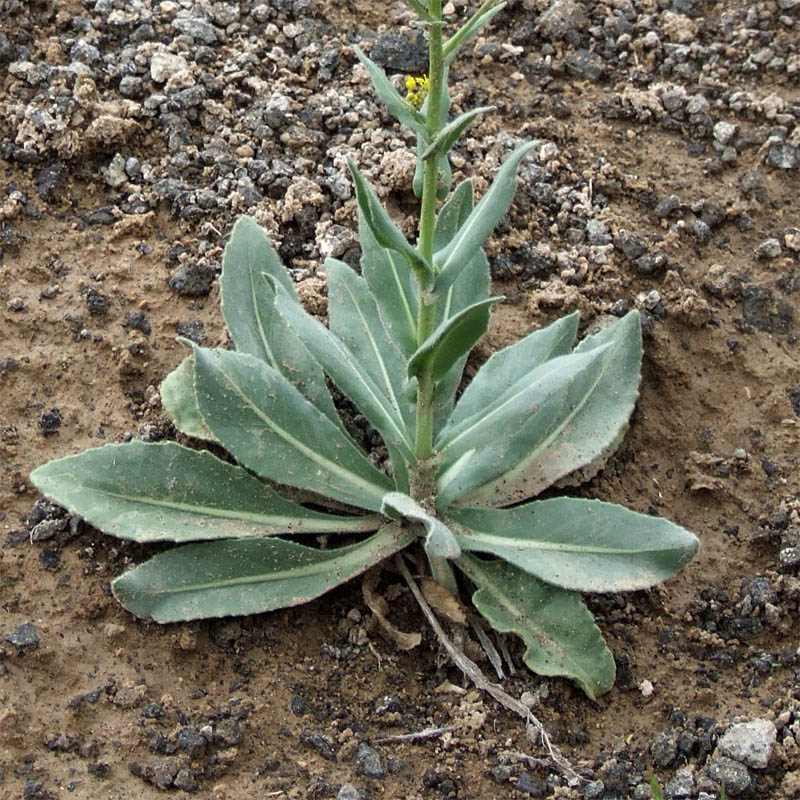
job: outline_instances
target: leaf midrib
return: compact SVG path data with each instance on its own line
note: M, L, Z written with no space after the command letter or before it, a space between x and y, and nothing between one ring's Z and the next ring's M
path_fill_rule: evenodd
M236 381L225 371L223 367L219 365L219 370L225 377L231 387L240 398L266 426L287 443L313 462L334 475L339 475L356 487L365 491L371 496L382 497L384 492L383 488L360 476L342 465L323 457L314 450L302 443L267 416L250 400ZM320 411L320 418L326 419Z

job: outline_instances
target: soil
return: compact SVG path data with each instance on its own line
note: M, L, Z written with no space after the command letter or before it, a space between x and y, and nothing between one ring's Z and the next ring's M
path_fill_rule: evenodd
M469 369L496 349L578 307L583 331L597 319L640 307L646 337L641 396L624 444L602 472L575 492L667 517L698 534L702 551L678 577L651 591L587 598L619 665L615 689L592 703L569 682L530 675L510 640L518 672L504 682L512 696L528 692L537 715L583 778L571 784L526 737L520 721L471 689L444 656L397 576L384 575L395 625L424 635L420 647L401 653L373 625L357 582L304 607L257 616L161 626L132 618L110 595L109 581L150 551L106 536L42 501L27 477L38 464L106 442L176 437L159 401L158 384L184 357L178 333L211 346L227 344L216 282L223 243L237 214L247 210L269 229L312 309L324 311L324 284L316 275L326 245L346 241L337 256L353 258L354 200L343 184L343 153L355 153L400 221L414 213L408 170L412 144L375 102L348 46L379 47L401 34L411 38L386 56L390 73L415 72L415 29L402 3L178 3L3 2L0 6L0 593L0 798L147 798L169 793L218 798L647 797L646 778L653 769L676 797L716 796L716 740L733 722L768 718L778 730L769 764L728 783L728 796L800 798L800 672L798 630L800 515L800 382L795 307L800 281L800 208L797 161L800 112L800 9L796 2L510 2L452 69L454 110L492 102L498 110L474 127L455 153L456 175L474 175L481 191L511 144L526 138L541 140L521 171L519 196L488 248L497 293L507 295ZM155 51L186 57L165 80L150 66ZM433 727L448 731L416 741L381 741ZM254 102L273 99L257 126L247 122ZM206 89L199 106L184 92ZM466 6L455 2L454 19L465 20ZM683 795L675 775L691 776Z

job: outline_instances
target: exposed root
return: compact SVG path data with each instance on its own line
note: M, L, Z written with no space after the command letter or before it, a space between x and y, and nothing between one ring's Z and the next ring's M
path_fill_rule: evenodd
M570 778L580 779L569 762L551 741L543 725L524 704L506 692L500 685L490 682L475 663L451 641L423 596L421 591L406 565L401 555L396 555L395 562L399 571L405 580L432 628L451 660L478 689L487 693L506 709L515 713L525 721L527 735L534 744L541 742L552 761L564 775Z
M373 739L374 744L398 743L433 739L438 737L453 730L451 725L446 727L433 727L410 733L393 735Z

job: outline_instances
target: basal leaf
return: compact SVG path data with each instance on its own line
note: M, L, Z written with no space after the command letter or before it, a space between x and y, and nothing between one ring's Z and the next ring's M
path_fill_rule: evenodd
M238 351L260 358L281 372L336 425L341 424L325 383L324 372L294 333L287 330L274 308L275 284L279 285L291 299L299 305L293 282L269 242L263 229L249 217L240 217L234 226L231 237L225 248L220 286L222 309L232 338Z
M313 491L362 508L378 511L382 496L392 485L386 475L375 468L349 438L311 403L278 371L252 356L216 349L195 348L195 385L200 411L208 426L219 440L241 464L262 476L278 482Z
M642 349L641 334L638 313L634 311L614 324L581 341L574 351L579 355L606 347L596 385L584 395L574 397L575 405L564 425L555 428L509 471L464 497L461 502L476 505L502 506L534 496L563 477L577 470L581 471L579 478L588 478L604 464L605 460L618 446L625 432L638 395Z
M376 241L383 247L393 250L403 255L415 271L423 278L426 284L431 282L433 277L431 267L421 256L415 247L409 243L405 236L391 219L368 182L359 171L352 160L348 160L348 166L354 181L359 208Z
M417 346L418 289L413 274L408 268L406 260L396 251L385 249L377 243L362 213L359 208L359 238L362 254L360 262L362 273L377 304L380 317L387 332L405 358L410 358Z
M225 540L185 545L162 553L114 580L111 586L115 597L134 614L143 618L150 617L161 623L202 618L252 614L305 603L359 574L406 546L414 538L391 523L363 542L348 546L321 550L276 537Z
M181 542L285 533L327 533L376 530L381 524L377 517L349 517L313 511L285 498L243 469L224 462L207 452L192 450L174 443L131 442L119 445L110 444L51 462L34 470L30 478L42 493L106 533L140 542L163 541Z
M394 87L382 69L374 62L368 58L358 46L353 45L353 49L357 56L368 72L378 97L386 106L392 115L401 123L417 132L425 130L425 119L415 108L408 103Z
M402 418L382 390L370 376L359 361L344 343L327 328L290 300L279 293L276 297L276 306L283 317L301 339L334 382L357 406L367 419L380 433L387 445L402 453L413 463L413 440Z
M334 259L326 259L328 286L328 311L330 331L346 346L360 366L372 379L386 397L397 416L402 419L410 439L413 434L415 419L413 408L406 398L405 360L383 327L376 304L365 279L355 273L348 265Z
M384 495L381 511L385 515L398 519L403 519L423 526L427 534L424 545L427 554L431 557L453 559L461 555L461 550L452 533L443 522L434 516L427 513L423 507L408 495L398 492L391 492Z
M299 303L292 280L261 226L253 218L243 215L236 220L223 255L223 271L220 279L223 311L235 342L235 331L244 333L244 327L257 327L256 314L258 294L258 275L267 274L281 285ZM256 331L253 338L259 338Z
M578 325L578 313L574 312L543 328L533 332L514 344L494 353L479 370L463 392L448 422L450 428L460 425L476 415L482 414L502 396L515 387L523 388L530 379L532 371L552 358L568 354L574 341Z
M450 242L434 255L434 268L436 275L434 290L439 296L443 295L456 279L463 267L483 244L510 207L516 188L516 175L519 164L534 143L528 142L515 150L502 165L489 188L472 211L467 219Z
M431 335L415 352L408 364L409 377L417 376L424 370L431 370L434 381L440 381L460 358L466 355L488 329L491 306L503 299L502 297L493 297L479 302L457 313L438 326Z
M441 453L441 470L437 480L437 493L440 509L446 508L448 503L469 495L473 490L506 473L567 425L584 397L591 393L601 374L603 349L598 348L586 353L575 353L551 359L530 372L526 380L514 385L481 413L473 415L460 424L446 427L436 445ZM463 457L470 452L474 453L468 458Z
M166 376L162 382L159 390L163 408L168 413L176 427L183 433L189 436L208 441L215 441L214 436L204 421L198 407L194 387L194 358L190 356L184 359L179 366Z
M614 659L590 613L577 593L548 585L507 563L481 560L465 554L455 563L477 587L472 599L476 607L497 632L513 632L523 639L526 647L523 659L528 667L537 674L564 676L576 682L591 700L613 687L616 670Z
M663 518L640 514L620 506L595 500L561 497L529 503L509 509L481 509L450 507L447 518L457 523L456 537L463 550L492 553L547 582L568 589L590 592L617 592L644 589L670 578L690 562L698 550L699 542L694 535Z

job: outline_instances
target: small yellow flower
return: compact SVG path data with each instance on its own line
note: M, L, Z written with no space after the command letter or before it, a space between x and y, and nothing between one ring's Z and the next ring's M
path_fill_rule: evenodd
M430 87L430 82L427 75L423 75L419 77L408 76L405 81L405 85L407 90L406 101L415 108L418 109L422 107Z

